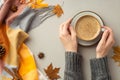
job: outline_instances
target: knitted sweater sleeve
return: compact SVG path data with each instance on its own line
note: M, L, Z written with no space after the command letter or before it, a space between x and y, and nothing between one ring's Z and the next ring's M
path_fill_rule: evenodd
M81 58L80 54L72 52L66 52L65 57L65 69L64 76L64 80L83 80L82 69L81 68L82 56ZM109 74L108 64L107 57L103 57L105 58L95 59L91 59L90 62L91 70L92 80L111 80L111 76Z
M95 59L91 59L90 62L91 70L92 80L111 80L111 76L109 74L108 64L107 57L103 57L105 58Z
M81 65L81 58L80 54L72 52L66 52L65 57L65 69L64 76L64 80L83 80L82 76Z

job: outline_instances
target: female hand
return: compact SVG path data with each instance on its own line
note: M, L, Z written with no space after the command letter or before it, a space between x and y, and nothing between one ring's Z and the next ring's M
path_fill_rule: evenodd
M111 29L111 28L105 26L105 28L104 26L105 30L99 43L98 44L97 48L96 49L96 58L100 58L105 57L108 53L109 49L110 50L114 43L115 42L112 30Z
M59 32L60 30L59 34L61 41L62 42L64 47L66 51L75 52L77 52L77 44L76 33L72 26L70 25L71 21L71 19L67 20L67 21L60 25L60 29Z

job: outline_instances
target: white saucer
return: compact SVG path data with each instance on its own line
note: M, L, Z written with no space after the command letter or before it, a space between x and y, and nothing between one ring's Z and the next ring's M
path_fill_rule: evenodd
M71 24L71 26L75 27L75 25L80 17L82 17L86 15L90 15L96 18L99 22L101 26L104 26L104 24L100 16L94 12L90 11L83 11L81 12L80 12L73 17ZM101 31L98 37L95 39L91 41L85 41L78 38L76 39L78 39L78 43L83 46L89 46L93 45L98 42L101 38L102 33L104 30L104 28L101 28Z

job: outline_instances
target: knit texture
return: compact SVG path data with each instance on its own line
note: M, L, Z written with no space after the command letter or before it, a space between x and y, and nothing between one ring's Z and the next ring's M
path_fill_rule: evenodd
M81 57L78 53L70 52L66 52L65 57L66 55L65 62L66 62L65 67L65 71L64 80L84 80L82 78L81 65Z
M56 14L53 13L54 6L48 6L50 7L39 9L31 9L30 7L26 7L21 14L17 17L15 19L10 25L12 28L19 28L26 32L28 32L33 29L37 27L41 24L48 18Z
M83 80L82 67L81 69L82 56L81 58L80 54L72 52L66 52L65 57L65 67L64 80ZM103 57L105 58L95 59L91 59L90 62L91 70L92 80L111 80L111 76L109 74L108 64L107 57Z
M109 74L108 64L107 57L103 57L105 58L95 59L91 59L90 62L91 68L92 80L111 80L111 78Z

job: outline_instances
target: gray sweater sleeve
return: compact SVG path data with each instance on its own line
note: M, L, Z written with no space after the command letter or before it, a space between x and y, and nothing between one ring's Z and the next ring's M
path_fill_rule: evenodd
M111 80L111 76L109 74L108 64L107 57L103 57L105 58L96 59L92 59L90 60L91 70L92 80Z
M65 67L64 80L83 80L82 70L81 67L82 57L80 56L81 55L73 52L66 52L65 57ZM109 74L108 66L107 57L103 57L105 58L95 59L91 59L90 62L91 70L92 80L111 80L111 78Z
M65 67L64 80L83 80L82 77L82 72L81 69L82 71L81 66L81 58L80 54L79 54L72 52L66 52L65 57Z

